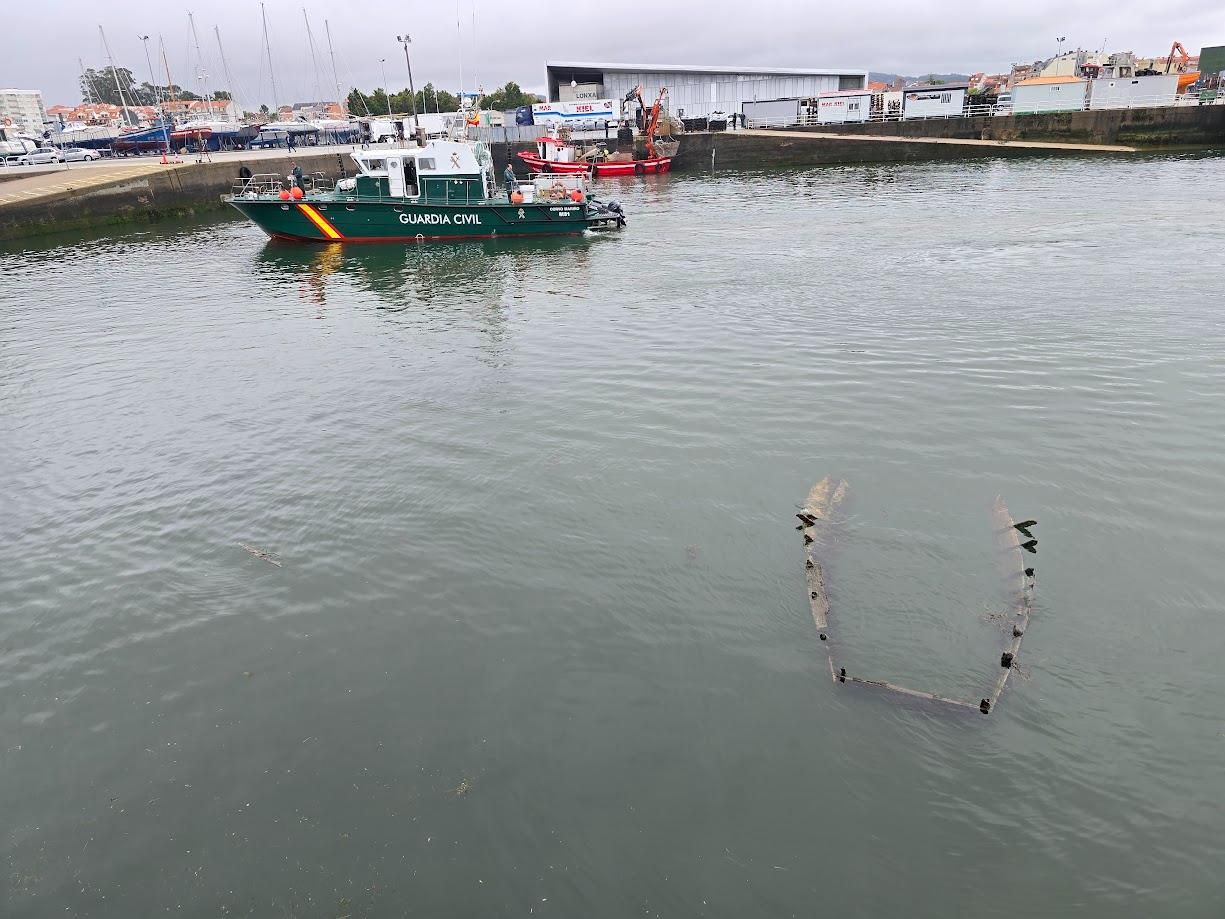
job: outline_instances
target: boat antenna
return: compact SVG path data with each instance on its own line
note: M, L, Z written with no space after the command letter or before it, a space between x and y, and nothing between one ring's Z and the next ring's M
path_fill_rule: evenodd
M325 18L325 31L327 39L329 54L332 66L334 82L337 95L337 102L343 112L347 112L348 108L347 101L347 95L343 94L337 71L336 60L332 40L329 21Z
M125 121L130 121L130 115L123 91L105 33L100 23L99 29L103 44L108 60L119 96L120 104L125 116Z
M460 109L463 111L464 86L463 51L460 0L456 0L458 51L457 59L458 63L459 77Z
M239 101L239 94L238 87L232 77L220 35L219 26L215 25L214 29L217 42L223 71L231 97L232 103L239 113L240 120L243 111L243 107Z
M473 46L472 50L473 54L474 62L472 77L474 86L480 87L480 82L478 78L478 70L477 65L480 59L479 49L477 46L477 7L476 0L472 0L472 27L470 39Z

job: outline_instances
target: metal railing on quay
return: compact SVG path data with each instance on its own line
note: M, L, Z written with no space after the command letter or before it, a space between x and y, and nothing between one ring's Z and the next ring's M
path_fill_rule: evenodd
M1149 108L1189 107L1225 104L1225 94L1209 91L1199 93L1122 98L1088 98L1083 101L1069 104L1053 100L1022 101L1019 111L1014 103L976 104L972 101L958 109L945 112L926 114L907 113L896 108L884 109L876 107L866 114L846 113L853 117L823 118L816 113L799 111L798 102L796 114L765 117L746 116L742 126L749 128L775 128L833 126L844 124L914 121L945 120L973 117L1065 113L1085 111L1104 111ZM728 116L727 130L734 130L733 123L740 126L740 122Z

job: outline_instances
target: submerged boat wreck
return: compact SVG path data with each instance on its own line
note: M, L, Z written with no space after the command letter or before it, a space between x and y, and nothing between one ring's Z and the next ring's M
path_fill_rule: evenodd
M999 661L1000 673L995 682L978 701L958 699L848 673L838 660L830 626L830 606L822 561L834 542L848 488L846 480L834 480L827 476L813 487L797 517L804 544L806 584L812 616L827 657L831 679L838 684L852 684L879 690L913 700L932 702L962 710L988 714L995 708L1013 670L1030 620L1035 568L1026 561L1026 553L1036 553L1036 541L1030 532L1036 521L1014 522L1002 498L997 497L991 510L991 520L998 562L1008 602L1004 620L1008 635Z

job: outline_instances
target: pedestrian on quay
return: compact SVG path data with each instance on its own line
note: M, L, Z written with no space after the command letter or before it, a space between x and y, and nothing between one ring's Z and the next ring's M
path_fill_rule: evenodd
M294 152L295 146L293 138L291 133L287 132L286 137L287 152Z
M516 179L512 165L508 164L504 172L504 181L508 198L508 201L512 200L512 196L515 190L516 184Z

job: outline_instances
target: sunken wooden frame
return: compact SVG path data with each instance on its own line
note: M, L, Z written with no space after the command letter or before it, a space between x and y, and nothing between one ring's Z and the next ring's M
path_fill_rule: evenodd
M845 480L834 480L827 476L812 488L798 517L804 542L806 582L812 616L820 639L826 650L830 675L835 683L851 683L919 700L987 714L996 706L1011 674L1030 620L1034 568L1025 564L1025 552L1036 552L1036 540L1031 539L1023 545L1020 538L1035 522L1029 521L1019 525L1013 519L1001 497L997 497L990 513L997 557L1008 603L1004 626L1009 635L999 661L1000 673L989 693L976 703L850 674L835 659L834 646L830 639L830 605L821 559L822 554L829 549L841 520L839 512L849 488Z

